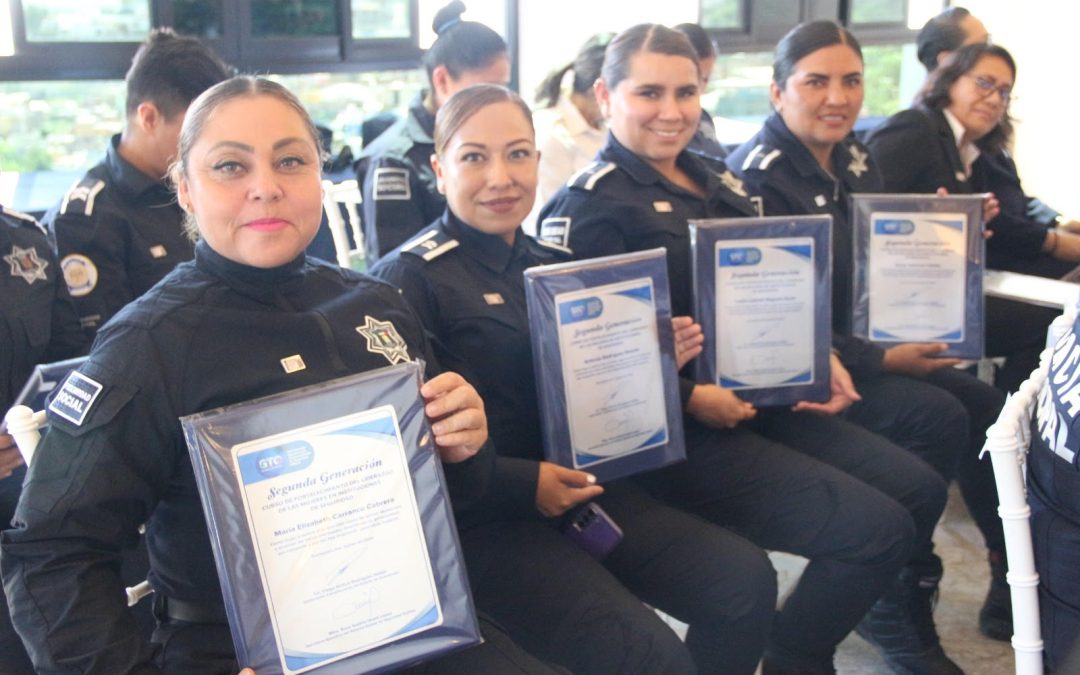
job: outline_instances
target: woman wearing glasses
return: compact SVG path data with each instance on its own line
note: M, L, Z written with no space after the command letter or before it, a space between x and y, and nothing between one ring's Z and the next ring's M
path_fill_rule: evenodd
M929 76L913 107L889 118L867 141L874 159L881 170L887 192L932 193L941 188L956 194L994 192L1001 201L1001 213L986 224L993 234L987 243L987 264L989 268L1008 269L1059 277L1080 259L1080 236L1039 225L1024 216L1025 209L1022 190L1009 190L1000 179L1001 161L1011 161L1005 152L1013 131L1008 107L1016 74L1015 62L1007 50L997 45L973 44L962 47ZM1013 391L1036 365L1045 339L1045 329L1057 312L992 298L987 301L987 353L1009 357L996 379L998 387Z

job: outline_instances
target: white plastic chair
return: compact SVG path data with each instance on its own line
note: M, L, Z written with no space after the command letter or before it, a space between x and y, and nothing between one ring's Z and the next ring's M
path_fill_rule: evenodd
M1010 586L1014 633L1011 640L1015 655L1015 671L1017 675L1042 675L1043 667L1038 592L1039 577L1035 567L1030 521L1031 511L1027 501L1025 476L1026 458L1031 436L1031 420L1037 405L1038 394L1047 377L1050 349L1043 352L1041 364L1020 387L1019 392L1009 395L997 421L987 430L987 440L982 452L990 452L999 498L998 512L1003 522L1008 565L1007 580Z
M5 416L7 431L12 437L25 463L29 467L41 437L41 429L46 425L46 411L34 411L26 406L18 405L12 407ZM143 598L154 592L148 581L144 580L132 587L125 587L128 607L134 606ZM140 534L144 529L140 527Z
M360 189L357 180L351 179L336 183L323 179L324 197L324 207L335 248L338 264L344 267L361 271L365 268L364 242L359 209L362 199ZM350 247L349 238L350 231L356 248ZM342 213L342 206L348 216L348 223Z

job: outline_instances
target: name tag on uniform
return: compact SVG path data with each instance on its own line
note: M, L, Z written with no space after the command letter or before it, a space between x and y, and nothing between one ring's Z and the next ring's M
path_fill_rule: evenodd
M149 251L152 257L156 259L164 258L167 254L165 247L161 245L156 245L151 247L150 247Z
M669 213L673 211L673 208L671 203L667 201L654 201L653 204L654 210L659 213Z
M818 194L820 195L815 196L814 200L815 204L819 207L824 207L827 203L827 199L824 195Z
M306 369L306 365L301 357L298 353L297 355L292 355L281 359L280 362L285 372L288 374Z
M504 300L500 293L484 293L483 297L487 304L492 305L499 305L504 304Z

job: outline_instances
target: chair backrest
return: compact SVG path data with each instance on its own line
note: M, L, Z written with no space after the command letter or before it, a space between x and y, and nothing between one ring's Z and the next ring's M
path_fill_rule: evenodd
M1017 675L1043 675L1043 642L1041 636L1038 590L1039 577L1035 567L1030 521L1031 511L1028 505L1025 480L1026 454L1031 440L1031 422L1037 403L1039 392L1047 377L1050 349L1043 352L1041 364L1020 387L1018 391L1008 397L997 421L987 430L987 440L983 450L990 453L999 499L998 514L1002 517L1008 566L1007 579L1010 586L1014 634L1012 638Z
M337 260L340 266L362 271L365 267L363 235L359 211L359 206L362 200L361 194L357 180L351 179L337 183L327 180L323 180L324 196L324 208L336 251Z

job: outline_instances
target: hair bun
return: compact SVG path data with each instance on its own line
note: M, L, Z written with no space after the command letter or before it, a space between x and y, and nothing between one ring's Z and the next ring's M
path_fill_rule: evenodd
M433 30L437 35L441 36L448 30L462 21L461 16L466 10L465 4L460 0L454 0L439 10L434 17L432 26Z

